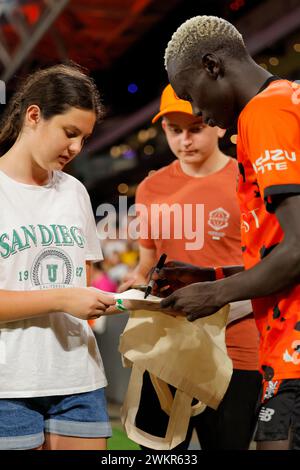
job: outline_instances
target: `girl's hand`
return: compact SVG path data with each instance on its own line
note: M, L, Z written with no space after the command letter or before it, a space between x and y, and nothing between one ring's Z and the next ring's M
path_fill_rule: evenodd
M104 294L99 290L91 288L73 288L69 289L65 289L61 290L62 294L62 308L60 310L81 319L86 320L94 319L99 317L105 313L106 309L115 304L116 302L112 296Z

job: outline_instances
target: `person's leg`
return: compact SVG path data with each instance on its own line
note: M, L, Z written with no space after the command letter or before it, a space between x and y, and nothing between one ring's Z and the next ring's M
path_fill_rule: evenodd
M0 450L42 450L44 439L44 421L43 416L39 409L35 405L35 400L30 398L25 399L0 399Z
M261 385L261 375L256 371L247 371L234 369L232 377L229 386L217 410L207 407L203 413L193 419L193 423L196 429L202 450L248 450L254 430L255 422L255 411Z
M289 450L290 448L290 441L288 438L287 440L267 441L258 442L257 445L257 450Z
M47 409L45 423L45 450L105 450L107 447L107 440L112 434L108 416L104 389L99 389L94 391L70 395L50 397L47 398Z
M107 450L107 439L103 438L93 439L95 438L82 438L76 437L66 436L55 434L45 433L45 442L42 450Z
M300 403L300 380L294 379L288 379L288 380L264 382L264 388L262 402L259 409L257 429L255 439L257 442L257 450L283 450L296 449L298 445L297 441L299 437Z
M145 372L143 378L143 383L139 408L136 417L136 426L140 429L150 434L160 437L164 437L166 433L169 417L161 408L160 404L148 372ZM186 438L181 444L172 450L185 450L188 448L193 429L190 423ZM170 387L173 394L175 393L175 388ZM145 446L140 446L144 450L148 450Z

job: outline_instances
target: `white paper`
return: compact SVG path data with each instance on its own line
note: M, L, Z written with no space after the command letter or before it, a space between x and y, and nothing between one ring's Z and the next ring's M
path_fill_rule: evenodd
M129 300L131 303L131 309L134 310L144 309L149 310L153 309L154 310L159 310L159 305L162 299L153 295L149 294L145 300L144 297L144 292L136 289L130 289L126 291L121 293L117 293L113 294L115 299Z
M162 299L156 296L149 294L145 300L144 297L144 292L137 289L130 289L124 292L120 293L115 293L103 291L99 289L93 287L89 287L89 289L97 290L97 291L107 295L111 296L115 299L129 300L131 303L131 310L139 310L144 309L149 310L153 309L154 310L159 310L158 306Z
M115 299L132 300L142 300L145 302L154 302L158 303L163 299L156 296L149 294L145 300L144 297L144 292L141 291L137 289L130 289L121 293L114 293L113 295Z

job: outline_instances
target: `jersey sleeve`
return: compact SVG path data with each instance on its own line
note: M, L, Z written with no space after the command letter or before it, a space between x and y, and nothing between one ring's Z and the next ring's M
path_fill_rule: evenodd
M145 192L146 192L144 183L142 182L137 188L135 201L136 207L136 212L140 222L140 237L138 241L141 246L145 248L151 249L155 248L155 244L151 237L151 213L149 209L149 204Z
M85 228L84 235L86 242L86 247L85 257L87 261L99 261L103 260L103 256L101 247L101 243L97 233L96 224L89 195L84 187L82 187L82 191L84 200L85 214Z
M265 104L260 106L248 119L246 140L248 149L248 156L252 164L257 177L257 181L268 211L273 212L272 199L274 195L295 194L300 194L300 105L293 104L293 102L279 106L269 107Z

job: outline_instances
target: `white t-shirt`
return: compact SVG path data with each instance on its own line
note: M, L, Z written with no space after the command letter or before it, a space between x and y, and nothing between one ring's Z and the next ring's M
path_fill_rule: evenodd
M54 172L51 182L46 186L32 186L15 181L0 170L0 289L23 291L86 286L86 260L102 260L102 254L88 193L82 184L71 176L59 171ZM70 394L94 390L107 384L101 359L93 333L87 321L76 318L66 313L53 313L36 318L30 318L20 321L0 323L0 398L12 398L46 396Z

